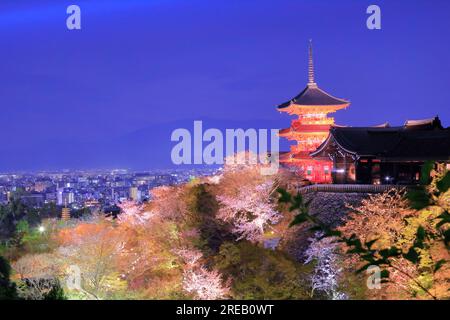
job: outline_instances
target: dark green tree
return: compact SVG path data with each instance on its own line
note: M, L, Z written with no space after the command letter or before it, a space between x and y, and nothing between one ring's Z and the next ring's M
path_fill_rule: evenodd
M67 300L67 297L66 297L63 289L59 281L56 281L53 285L51 290L45 295L44 300Z
M199 184L192 187L189 191L187 202L189 211L191 214L191 219L190 223L198 229L200 233L200 237L204 244L202 247L203 251L207 254L212 253L216 253L219 249L223 242L234 240L234 236L229 232L229 228L223 223L216 219L216 214L219 208L217 201L208 184Z
M218 254L215 258L216 266L226 278L232 279L232 294L234 299L272 299L276 300L293 299L309 299L310 283L307 278L311 267L302 265L293 260L282 252L263 248L246 241L239 242L227 242L222 245Z
M18 299L16 288L15 284L10 281L11 268L7 260L0 256L0 300L13 300Z

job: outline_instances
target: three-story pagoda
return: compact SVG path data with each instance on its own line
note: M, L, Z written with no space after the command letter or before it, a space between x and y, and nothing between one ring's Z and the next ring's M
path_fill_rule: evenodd
M285 165L296 168L309 180L315 183L331 183L331 172L333 165L331 161L320 161L312 159L310 153L314 151L324 142L328 135L331 126L334 125L334 118L327 115L348 107L350 102L343 99L336 98L319 88L315 81L312 46L310 40L309 49L308 84L306 88L299 94L291 100L278 106L278 110L299 117L291 122L291 128L281 129L279 135L290 140L296 141L296 144L291 146L291 150L287 153L280 155L280 162Z

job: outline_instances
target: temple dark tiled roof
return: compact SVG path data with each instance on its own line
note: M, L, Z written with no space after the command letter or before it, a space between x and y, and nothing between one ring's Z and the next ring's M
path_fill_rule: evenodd
M301 93L291 100L282 104L278 106L278 109L282 109L288 107L292 103L297 105L308 106L333 106L348 105L349 103L348 101L334 97L324 91L314 84L315 85L308 85Z
M340 148L347 152L358 156L367 157L374 157L386 160L407 160L416 161L435 160L450 161L450 128L443 129L438 117L431 119L406 122L405 126L397 127L332 127L328 138L318 149L310 154L314 157L319 157L324 156L328 147L334 143Z

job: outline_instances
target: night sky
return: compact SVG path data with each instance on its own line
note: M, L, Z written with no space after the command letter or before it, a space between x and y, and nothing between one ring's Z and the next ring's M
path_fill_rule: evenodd
M307 48L309 39L313 39L317 84L332 95L352 101L350 107L335 114L338 124L355 126L374 125L388 121L394 125L403 124L406 119L428 118L439 114L444 126L450 126L450 0L385 1L285 0L30 0L1 0L0 5L0 129L1 143L0 172L19 170L106 168L117 166L138 169L166 166L170 160L170 131L165 135L164 128L184 124L190 125L194 119L209 119L233 128L237 120L245 127L259 127L267 123L280 128L289 126L291 118L276 111L275 107L298 94L307 83ZM66 7L77 3L82 9L82 31L69 31L66 27ZM366 8L371 4L378 4L382 11L382 30L368 30L366 26Z

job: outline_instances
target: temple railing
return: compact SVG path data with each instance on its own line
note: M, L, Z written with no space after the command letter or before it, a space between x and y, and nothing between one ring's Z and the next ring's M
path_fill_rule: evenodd
M346 193L382 193L388 191L392 189L410 189L416 187L412 185L374 185L366 184L368 185L360 184L317 184L308 186L298 187L297 189L299 193L304 194L318 192Z

